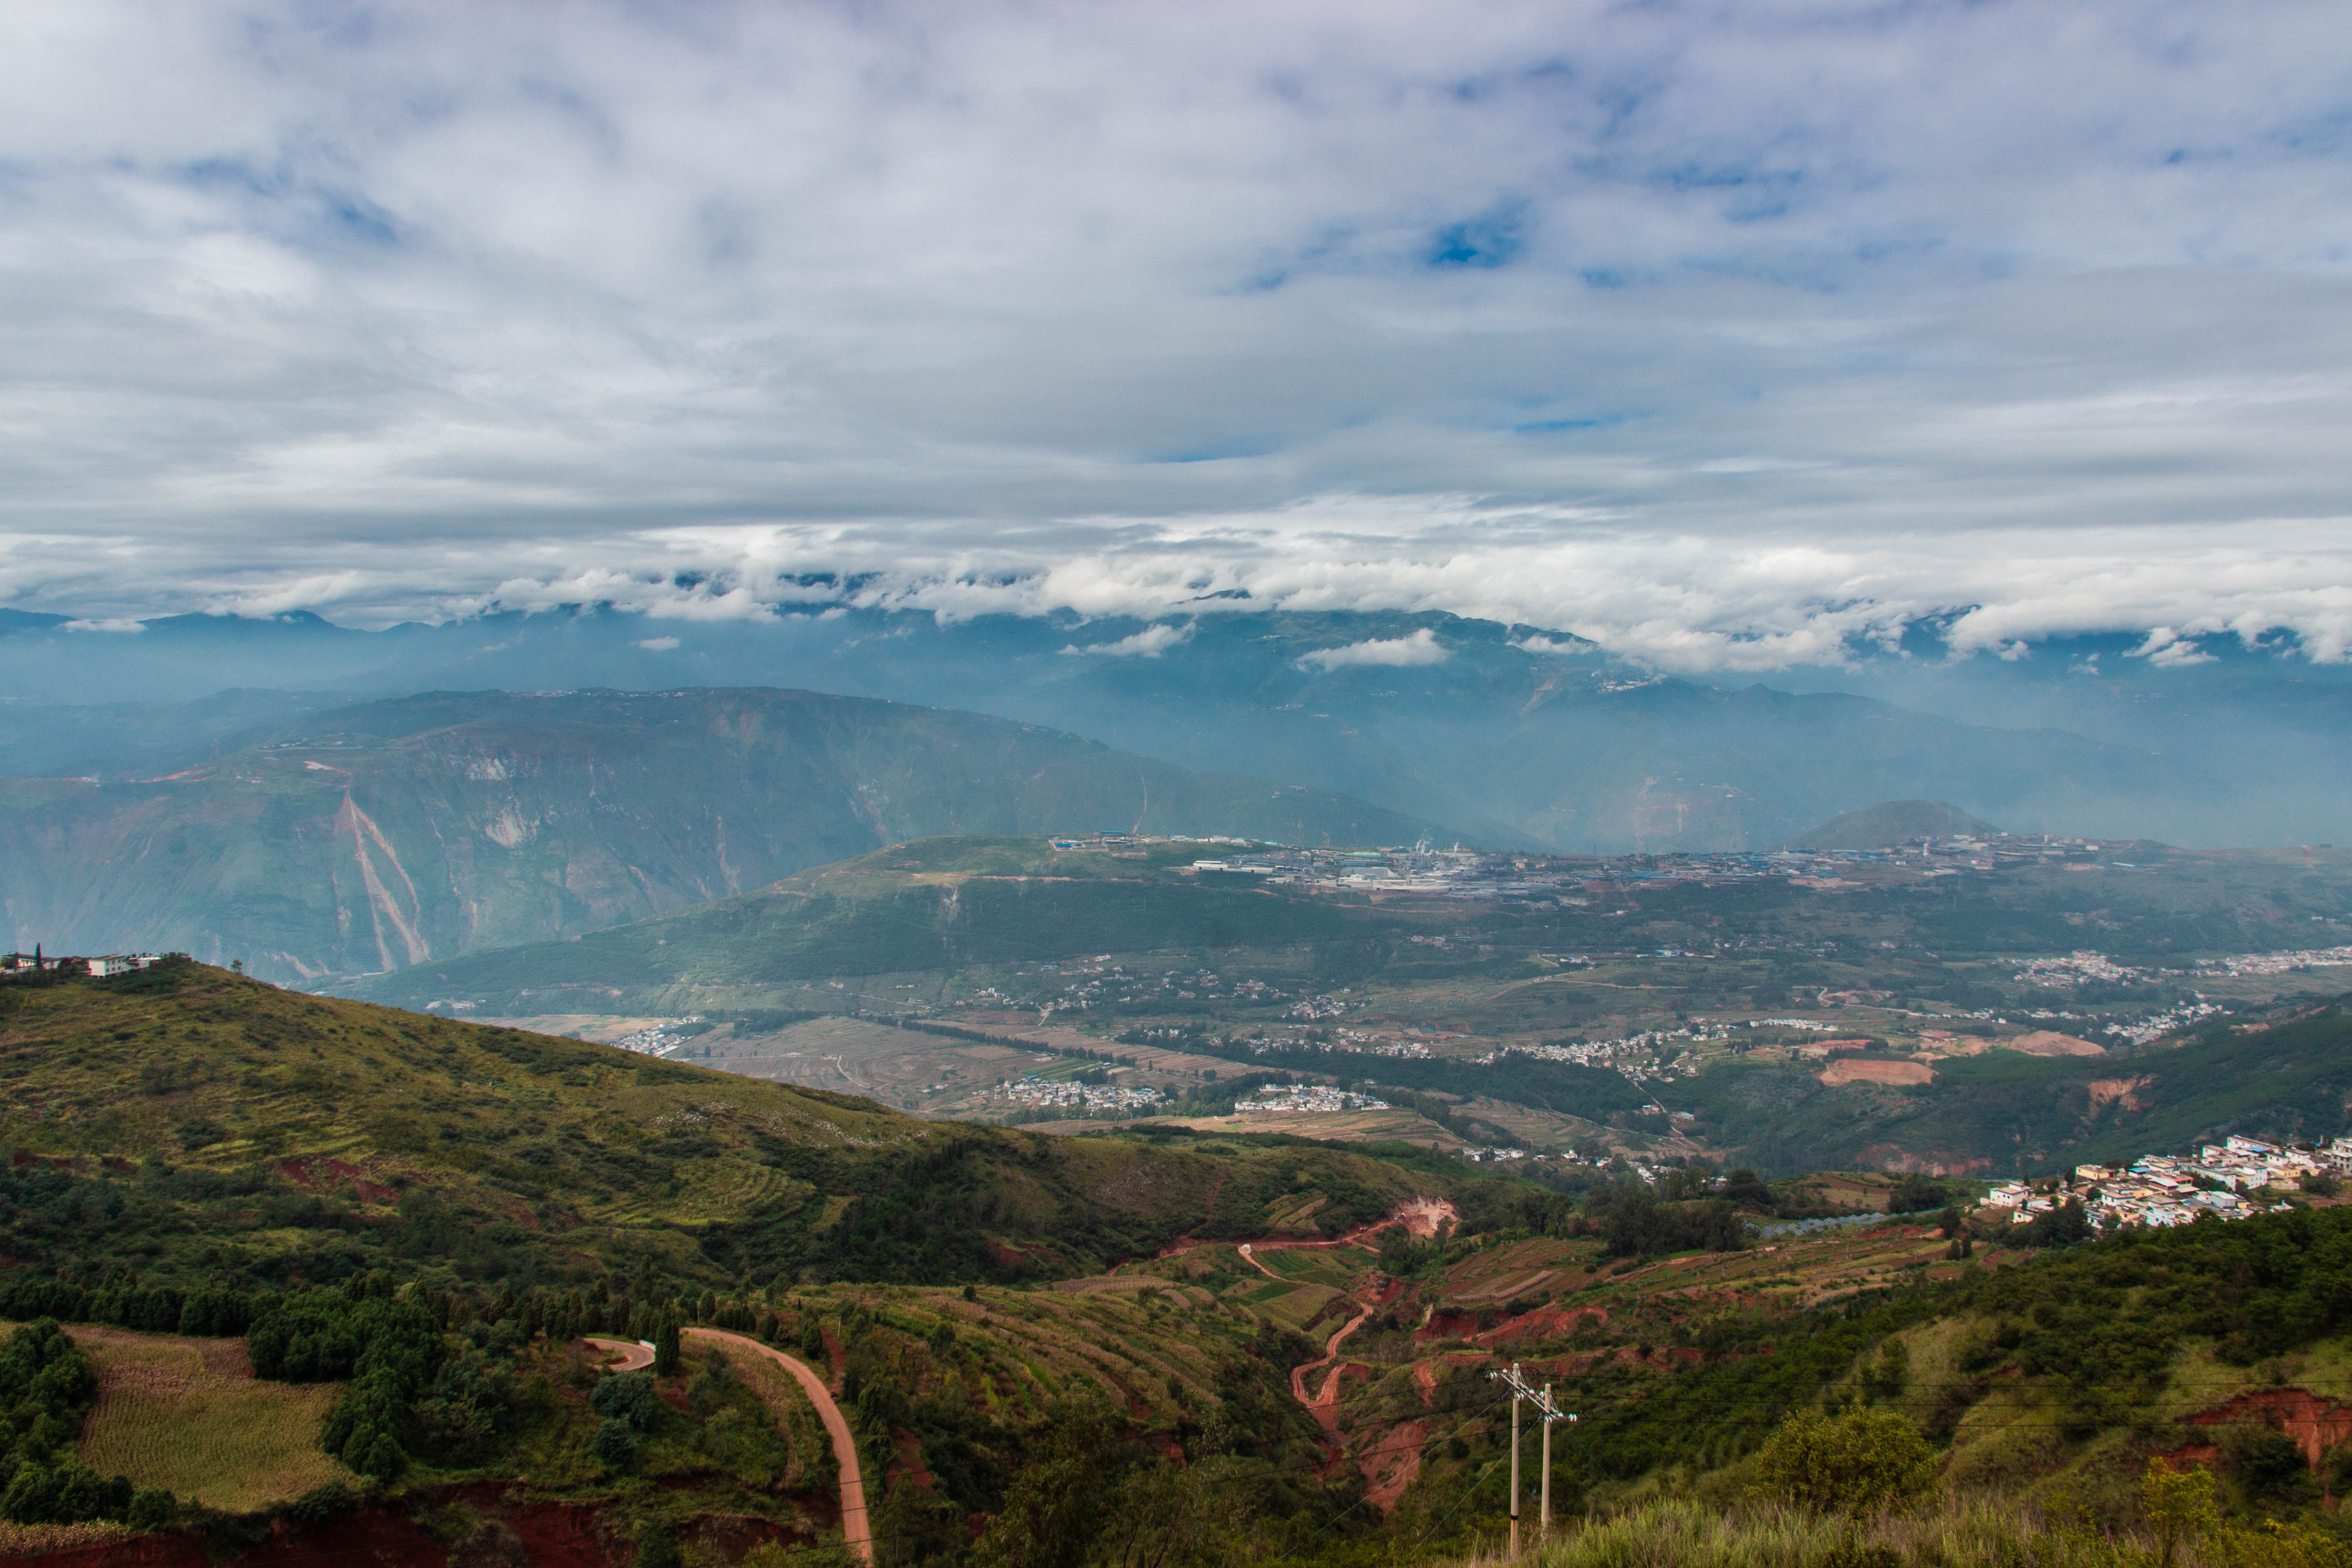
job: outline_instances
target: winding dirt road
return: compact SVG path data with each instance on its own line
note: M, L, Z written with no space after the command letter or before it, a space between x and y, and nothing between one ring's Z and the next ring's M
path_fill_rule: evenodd
M1311 1412L1334 1439L1338 1439L1338 1390L1345 1367L1334 1367L1319 1392L1310 1396L1306 1383L1307 1374L1339 1361L1340 1344L1370 1318L1376 1308L1362 1304L1357 1317L1335 1332L1327 1343L1326 1353L1318 1360L1292 1369L1291 1384L1295 1396Z
M859 1560L871 1564L874 1556L858 1457L851 1432L824 1381L802 1362L748 1336L709 1328L690 1325L681 1331L685 1337L712 1342L762 1356L779 1364L797 1381L817 1412L832 1443L839 1475L841 1512L845 1543ZM619 1354L622 1359L606 1369L616 1373L650 1368L656 1356L653 1348L637 1342L589 1337L585 1343Z
M858 1456L849 1427L824 1379L803 1363L749 1336L695 1325L682 1330L685 1336L725 1345L769 1359L782 1367L798 1382L823 1422L833 1445L839 1475L841 1512L845 1542L857 1560L871 1564L875 1559Z

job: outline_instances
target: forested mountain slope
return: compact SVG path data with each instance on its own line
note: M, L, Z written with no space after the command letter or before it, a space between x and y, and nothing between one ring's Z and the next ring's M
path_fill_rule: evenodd
M486 947L562 938L758 887L792 872L926 834L1076 831L1101 827L1277 837L1290 842L1408 842L1430 825L1316 790L1188 771L1048 730L980 715L795 691L697 689L673 692L436 693L305 716L229 756L144 782L9 781L0 787L0 895L16 946L77 952L180 950L286 980L380 971Z

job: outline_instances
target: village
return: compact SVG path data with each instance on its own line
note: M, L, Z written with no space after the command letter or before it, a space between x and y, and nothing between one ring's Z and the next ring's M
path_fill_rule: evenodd
M2201 1145L2195 1156L2143 1155L2126 1166L2077 1165L2063 1184L2009 1182L1992 1185L1983 1200L1986 1206L2008 1211L2013 1224L2027 1224L2071 1201L2081 1201L2089 1220L2101 1231L2130 1225L2166 1229L2210 1215L2227 1220L2288 1209L2291 1204L2264 1194L2283 1191L2332 1192L2337 1174L2352 1171L2352 1138L2336 1138L2325 1149L2302 1149L2232 1135L2224 1143Z
M2097 842L2079 838L1964 835L1922 838L1891 849L1681 851L1641 856L1500 854L1454 846L1436 849L1426 839L1410 847L1320 848L1222 837L1197 838L1104 830L1053 838L1053 848L1142 858L1157 846L1212 845L1225 852L1196 858L1187 869L1193 875L1246 876L1311 890L1502 900L1536 908L1586 907L1645 885L1685 883L1717 886L1774 879L1832 891L1862 885L1852 878L1932 876L2032 864L2053 864L2084 869L2138 870L2137 863L2113 859Z

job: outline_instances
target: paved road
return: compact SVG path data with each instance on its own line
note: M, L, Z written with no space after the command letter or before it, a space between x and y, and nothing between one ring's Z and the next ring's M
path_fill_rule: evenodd
M601 1349L618 1353L624 1359L608 1366L607 1370L616 1373L642 1370L651 1366L655 1358L655 1350L638 1342L591 1337L584 1342Z
M871 1564L874 1556L858 1458L848 1426L822 1377L803 1363L751 1337L699 1326L683 1329L687 1336L724 1344L772 1359L795 1378L820 1415L833 1444L840 1479L841 1510L845 1541L858 1560Z

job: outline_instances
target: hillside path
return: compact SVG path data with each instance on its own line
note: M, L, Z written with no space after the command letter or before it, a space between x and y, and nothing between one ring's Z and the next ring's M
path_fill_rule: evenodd
M638 1342L591 1337L584 1342L601 1349L619 1353L624 1358L618 1363L611 1365L606 1369L617 1373L650 1368L655 1357L654 1349Z
M1375 1307L1362 1304L1358 1316L1330 1336L1323 1358L1292 1369L1291 1384L1295 1396L1312 1413L1334 1440L1338 1440L1338 1391L1345 1367L1334 1367L1319 1393L1310 1395L1306 1385L1307 1374L1339 1361L1340 1344L1372 1315Z
M684 1336L721 1343L771 1359L793 1376L815 1408L832 1441L840 1479L840 1503L845 1543L859 1561L870 1564L875 1561L858 1456L849 1427L824 1379L802 1362L751 1337L707 1327L690 1326L682 1330Z

